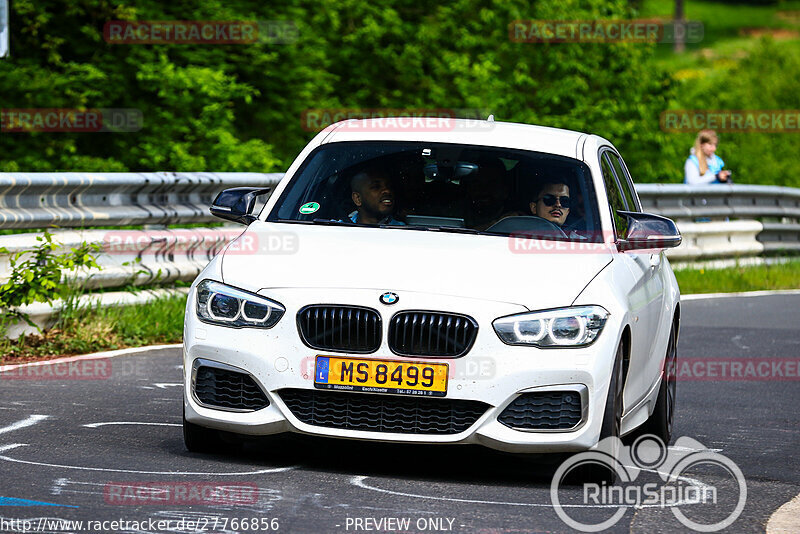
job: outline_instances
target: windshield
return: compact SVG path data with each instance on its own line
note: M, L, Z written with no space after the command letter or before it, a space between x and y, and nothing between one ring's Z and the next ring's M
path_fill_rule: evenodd
M566 240L596 240L601 235L597 206L589 168L580 161L550 154L480 146L415 142L343 142L324 145L310 155L293 178L269 216L268 221L365 226L412 230L429 230Z

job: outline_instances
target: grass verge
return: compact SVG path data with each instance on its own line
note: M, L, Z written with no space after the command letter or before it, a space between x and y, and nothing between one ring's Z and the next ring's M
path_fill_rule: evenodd
M155 300L142 305L110 308L96 307L71 309L60 317L55 327L39 335L26 335L16 340L0 339L0 365L50 359L57 357L157 344L179 343L182 339L183 322L186 297L181 296Z
M682 294L737 292L765 290L792 289L800 289L800 261L791 261L785 263L709 270L699 269L687 269L674 271Z

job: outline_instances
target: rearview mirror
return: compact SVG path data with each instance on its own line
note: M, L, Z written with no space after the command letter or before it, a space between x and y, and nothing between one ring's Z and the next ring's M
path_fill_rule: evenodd
M478 165L473 163L465 162L457 162L454 164L449 164L431 163L424 166L423 171L427 182L433 181L444 182L448 182L460 179L474 173L478 170Z
M251 214L255 205L256 198L269 192L272 188L238 187L224 190L217 195L210 208L212 215L228 220L248 225L258 218Z
M624 239L619 240L618 244L621 250L665 249L679 246L683 240L676 225L671 219L653 214L636 212L618 211L619 215L627 218L628 228Z

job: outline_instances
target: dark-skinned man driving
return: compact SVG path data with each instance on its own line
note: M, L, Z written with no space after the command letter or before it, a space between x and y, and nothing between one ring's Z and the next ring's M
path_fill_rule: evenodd
M393 217L396 207L396 200L391 181L385 171L379 168L368 168L358 172L351 180L351 198L357 209L348 216L352 223L363 224L406 225Z

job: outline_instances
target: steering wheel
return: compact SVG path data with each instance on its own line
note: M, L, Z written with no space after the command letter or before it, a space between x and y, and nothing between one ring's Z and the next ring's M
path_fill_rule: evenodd
M545 236L556 237L567 239L568 235L563 230L560 226L546 219L536 216L511 216L502 219L485 230L488 232L492 232L512 234L515 233L540 233Z

